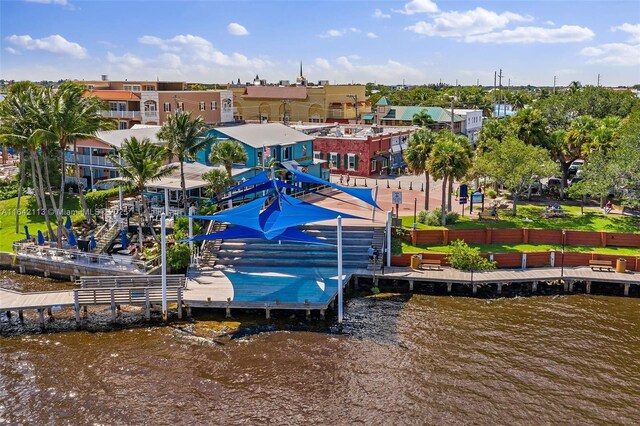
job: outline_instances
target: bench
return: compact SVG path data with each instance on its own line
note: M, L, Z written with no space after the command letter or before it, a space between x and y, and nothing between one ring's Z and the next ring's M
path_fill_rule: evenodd
M604 260L590 260L589 262L589 266L593 271L596 267L597 268L601 270L606 269L610 271L614 269L613 268L612 261Z
M440 260L432 259L421 259L420 264L420 269L424 265L427 269L431 270L435 269L437 270L441 270L441 262Z
M482 212L478 212L478 219L479 221L486 220L491 220L498 221L499 219L498 213L496 211L495 215L492 215L490 211L484 211L486 212L480 211Z

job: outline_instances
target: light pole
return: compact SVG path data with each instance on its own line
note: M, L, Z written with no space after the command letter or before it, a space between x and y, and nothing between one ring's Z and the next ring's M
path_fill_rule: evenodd
M563 280L564 274L564 260L565 244L566 230L562 230L562 247L561 256L562 254L561 263L561 277Z

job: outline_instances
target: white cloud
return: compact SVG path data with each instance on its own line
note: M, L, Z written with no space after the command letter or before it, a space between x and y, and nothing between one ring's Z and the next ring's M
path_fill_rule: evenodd
M83 58L87 56L87 52L86 49L77 43L71 42L58 34L38 39L34 39L29 35L12 35L5 38L9 43L15 46L28 50L40 50L52 53L64 55L76 58Z
M20 55L21 53L21 52L11 47L6 47L5 50L9 53L15 55Z
M381 9L375 9L375 10L372 16L373 18L382 19L387 19L392 17L390 16L392 15L383 13Z
M330 65L328 61L326 59L322 58L316 58L314 61L314 63L318 68L326 70L330 69Z
M543 22L547 25L551 26L555 26L555 22L551 20L546 20L548 21Z
M579 52L584 56L590 57L586 63L593 64L616 65L623 66L640 65L640 44L633 45L622 43L610 43L597 46L584 48Z
M371 32L368 32L367 35L368 38L372 38L373 39L378 38L378 37L375 33Z
M185 56L192 61L201 61L208 62L223 66L248 68L253 69L261 69L270 64L269 61L258 58L250 58L240 53L226 54L215 48L212 43L201 37L187 34L185 35L177 35L170 39L164 39L154 36L146 35L139 38L138 41L143 44L154 45L166 52L171 52Z
M630 37L627 41L631 43L640 43L640 24L633 24L625 23L619 26L612 27L611 31L620 31L628 33Z
M405 4L403 9L399 10L394 10L394 12L410 15L421 13L434 13L438 11L438 6L431 0L413 0Z
M362 31L357 28L351 27L352 28L344 29L331 29L319 35L320 38L334 38L341 37L349 33L359 33Z
M464 38L464 42L493 43L497 44L520 43L556 43L579 42L590 40L595 35L590 28L572 25L564 25L558 28L526 27L518 27L512 30L504 30L497 32L492 32L483 34L469 35Z
M66 0L25 0L26 2L44 4L52 4L56 5L67 6L71 4Z
M434 17L432 22L420 21L413 25L406 27L405 30L409 30L421 35L449 37L458 37L489 32L504 27L511 22L520 22L533 20L532 18L509 12L498 14L480 7L475 9L462 12L453 11L441 13Z
M237 36L242 36L249 35L248 31L245 27L240 24L233 22L227 26L227 31L231 34Z

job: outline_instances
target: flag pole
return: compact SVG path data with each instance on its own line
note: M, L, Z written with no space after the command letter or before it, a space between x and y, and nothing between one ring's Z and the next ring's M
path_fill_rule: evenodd
M377 182L374 189L374 201L377 205L378 187ZM372 210L371 221L373 222L375 221L375 217L376 207L374 206L373 205Z

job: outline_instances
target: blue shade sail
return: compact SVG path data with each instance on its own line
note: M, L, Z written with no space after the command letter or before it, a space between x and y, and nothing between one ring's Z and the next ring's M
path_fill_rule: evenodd
M43 231L38 230L37 239L37 244L41 246L44 245L45 241L44 236L42 232Z
M66 217L66 221L64 226L67 230L71 229L72 223L70 215L67 215Z
M77 240L75 236L73 231L69 231L68 236L68 242L70 247L75 247L77 244Z

